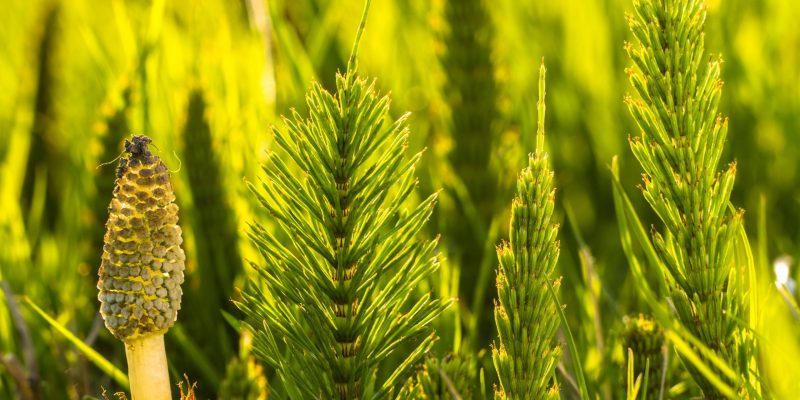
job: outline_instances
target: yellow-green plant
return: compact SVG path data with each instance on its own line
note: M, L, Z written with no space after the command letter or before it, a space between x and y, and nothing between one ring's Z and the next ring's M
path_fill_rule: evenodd
M262 367L251 353L252 351L252 333L245 328L241 330L239 345L239 354L227 364L225 377L220 386L219 398L229 400L267 400L269 395L269 389L267 380Z
M262 225L254 222L250 235L267 263L253 265L260 279L247 287L240 305L254 334L254 353L276 370L276 378L289 398L359 399L390 397L433 343L434 335L429 324L448 304L429 295L415 296L416 287L437 268L436 240L426 241L417 237L433 210L435 193L408 211L406 204L416 185L414 170L421 152L408 159L404 157L409 134L405 116L387 126L390 98L376 94L374 84L356 75L356 51L369 5L368 1L346 72L337 76L334 95L315 83L307 93L308 118L295 113L284 120L286 129L274 129L275 142L283 154L271 153L264 169L267 174L262 186L252 190L290 240L283 242Z
M461 268L460 285L461 301L470 302L476 319L472 322L477 337L479 329L485 335L489 335L490 317L481 311L491 306L486 294L491 288L491 246L493 238L489 238L492 222L498 202L498 178L491 162L496 136L497 103L498 91L492 59L492 43L494 32L488 1L482 0L447 1L443 4L448 31L444 39L445 49L442 61L448 80L444 93L450 109L452 139L453 147L448 156L455 178L461 181L465 190L453 189L457 201L450 208L443 202L441 226L450 257ZM454 183L446 182L446 186Z
M150 138L139 135L125 142L125 153L119 163L113 199L110 204L97 287L101 304L100 312L110 332L125 343L132 398L136 400L162 400L171 398L168 370L163 336L176 320L181 300L185 256L182 247L182 232L178 223L178 211L167 168L157 155L152 154L148 148Z
M133 82L126 79L121 81L111 89L108 97L100 107L100 118L95 126L96 139L93 148L98 152L97 161L106 162L115 158L119 152L119 144L130 131L128 117L132 104ZM91 237L87 253L94 259L102 248L103 230L103 220L107 214L107 195L113 191L115 183L114 168L94 168L94 186L96 190L92 206L92 220L87 230Z
M242 270L242 262L238 245L238 236L232 208L226 196L226 192L223 182L223 172L222 165L216 150L220 146L214 140L207 118L208 108L202 89L195 89L190 93L187 111L187 119L183 132L183 143L188 181L191 187L195 216L193 223L199 252L203 252L203 260L197 260L200 268L215 284L202 284L203 288L208 291L205 295L214 297L212 301L221 306L226 305L233 289L234 276Z
M53 55L58 45L59 29L59 22L63 15L60 3L52 2L43 7L40 37L37 56L36 89L34 100L34 120L30 131L31 144L21 196L21 205L28 218L42 212L42 221L47 229L53 229L61 211L62 203L58 200L64 193L63 169L59 167L65 160L65 156L56 144L58 140L52 121L55 117L56 107L53 101L56 83L56 67ZM44 186L44 203L39 211L34 209L37 184Z
M543 63L540 68L537 139L536 151L529 155L527 167L520 172L517 182L517 193L512 203L510 226L510 239L497 248L499 266L496 279L498 292L494 313L500 343L494 345L492 355L499 382L495 389L495 399L538 399L559 397L559 386L552 378L561 355L561 347L553 342L560 322L558 306L551 292L559 287L559 281L553 277L559 254L558 224L551 222L554 207L555 191L553 183L554 174L550 168L548 156L544 149L545 91L545 67Z
M628 17L630 29L639 44L626 44L626 49L634 65L626 71L639 97L626 99L630 111L639 128L640 136L630 141L632 151L644 170L642 193L666 228L664 233L653 232L653 240L677 317L691 333L741 375L749 374L749 355L739 353L748 317L744 309L743 294L733 275L734 243L740 228L743 210L734 211L729 201L736 173L735 162L720 172L718 167L727 133L728 121L717 113L723 83L720 79L721 58L707 60L704 51L704 27L706 8L701 0L635 0L635 13ZM707 399L724 397L714 384L687 363ZM735 387L737 381L726 377L727 383Z
M642 390L645 395L654 396L658 396L661 386L661 380L663 368L663 353L665 342L663 331L652 317L640 314L636 316L626 316L623 320L623 327L621 334L623 349L626 353L630 349L632 356L633 368L635 377L643 376L642 381L647 383Z
M467 355L450 354L441 359L429 355L422 364L418 366L416 374L408 380L399 395L399 399L438 399L442 400L455 399L473 399L475 394L473 386L476 378L476 363L469 352Z
M449 153L453 167L466 185L471 201L479 211L482 224L488 225L495 211L494 193L497 185L497 177L489 168L494 139L492 123L497 113L497 92L491 55L493 29L488 7L484 0L446 1L445 10L449 31L445 40L446 52L442 61L448 76L447 98L451 109L453 139L454 149ZM474 236L474 228L460 224L454 234L472 245L463 247L462 261L466 270L464 276L474 278L477 272L484 238ZM473 289L474 282L468 280L468 289Z
M189 331L195 331L192 336L199 346L215 346L219 343L228 343L231 337L235 336L227 325L216 323L219 313L209 313L209 309L235 312L235 308L230 301L234 291L234 278L243 271L243 261L240 252L236 216L228 197L228 191L224 184L224 168L218 150L220 143L215 141L208 120L208 106L204 90L197 88L190 92L182 140L186 175L192 198L192 207L190 212L197 266L196 273L188 283L189 293L199 295L187 297L184 324ZM225 363L231 346L220 346L218 352L206 356L214 363Z

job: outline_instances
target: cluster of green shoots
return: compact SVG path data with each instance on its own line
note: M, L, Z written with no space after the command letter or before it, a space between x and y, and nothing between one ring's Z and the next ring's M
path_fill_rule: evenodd
M357 51L369 4L368 0L346 71L336 77L334 94L314 83L306 96L309 114L284 117L285 129L273 129L277 149L269 153L263 182L249 187L277 225L274 231L254 221L248 234L265 261L251 263L256 275L235 304L245 313L245 332L252 332L252 351L274 371L278 390L290 398L361 399L404 398L458 398L475 395L476 359L455 354L441 359L430 353L436 338L430 324L451 302L420 291L437 267L436 240L425 239L422 230L431 215L437 197L436 193L415 203L415 167L422 153L406 158L409 132L405 115L394 122L389 119L390 97L379 95L373 83L357 75ZM718 374L740 393L752 366L750 352L742 350L749 338L740 323L749 321L741 285L735 280L733 250L744 212L734 210L729 201L735 176L735 164L718 171L728 122L717 114L721 90L719 58L705 63L703 29L705 9L699 0L634 0L635 14L629 17L630 28L640 45L625 45L634 65L627 73L639 97L626 99L641 134L629 143L644 171L642 193L666 228L652 238L675 317L698 342L693 345L705 359L685 364L708 399L728 397L696 367L721 360L740 375ZM146 148L150 139L138 135L126 144L111 205L98 286L102 314L111 333L126 342L133 399L170 399L163 335L175 321L180 304L184 257L176 207L166 166ZM545 109L545 66L540 67L536 147L518 177L511 212L508 241L498 245L497 294L494 310L498 339L491 351L498 382L493 391L496 399L558 399L562 391L555 374L563 353L555 337L565 318L557 294L561 282L555 271L559 255L558 224L554 222L555 194L554 176L544 145ZM629 369L645 379L645 393L663 392L665 333L653 320L641 317L628 319L621 335L629 354ZM224 392L245 398L265 398L268 390L264 373L250 355L250 333L245 334L240 357L229 365L232 378L223 383ZM223 205L223 199L214 193L196 194L197 199ZM204 147L211 147L207 126L193 126L205 133ZM205 215L199 223L230 226ZM191 103L203 110L202 94L197 93ZM192 164L203 164L203 157L189 157ZM209 176L189 175L197 182Z
M494 312L499 338L499 345L495 345L492 356L498 375L500 386L495 388L495 397L500 399L559 398L559 386L551 383L551 378L560 360L561 348L553 342L559 325L558 306L553 297L553 292L559 285L553 274L559 255L558 226L552 220L555 200L554 175L549 166L548 156L544 151L545 89L545 67L543 63L540 68L537 143L536 151L529 156L527 167L520 172L517 182L517 193L512 204L510 226L510 240L497 248L499 263L497 278L498 297Z
M276 144L283 154L272 152L265 168L266 180L252 190L285 233L294 239L288 248L274 234L259 224L253 224L251 235L267 263L253 266L263 281L244 290L241 306L254 333L254 351L272 367L290 398L358 399L390 397L435 340L429 323L450 303L429 296L413 296L414 291L437 267L436 240L420 240L419 234L434 208L436 193L407 210L407 200L417 184L413 172L421 154L405 159L408 137L406 116L388 124L389 98L376 94L374 85L356 74L357 39L345 74L337 76L334 95L315 83L306 96L310 115L305 118L296 113L285 119L286 130L274 129Z
M728 121L717 113L722 86L720 78L721 58L707 60L704 51L705 5L699 0L634 0L635 13L628 18L631 31L640 45L627 44L626 49L635 65L627 71L638 98L627 98L630 111L639 128L640 136L630 140L632 151L644 170L642 193L663 224L666 232L653 232L653 239L675 314L692 335L743 376L749 374L748 358L737 351L746 337L742 325L747 319L743 296L735 274L733 254L736 237L741 226L743 211L733 209L729 201L736 173L735 162L720 172L718 168L726 137ZM694 369L693 374L707 398L723 397L715 385ZM728 379L728 384L737 387L736 379Z
M644 398L649 394L656 395L662 391L662 378L664 371L663 367L665 344L663 331L656 321L651 317L640 314L636 316L626 316L623 320L623 328L621 334L623 349L630 352L628 363L632 364L635 377L642 377Z

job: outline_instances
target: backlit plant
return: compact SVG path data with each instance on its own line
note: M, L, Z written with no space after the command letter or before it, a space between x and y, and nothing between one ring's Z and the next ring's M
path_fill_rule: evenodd
M642 376L642 382L648 382L645 389L647 394L654 396L660 393L664 358L663 354L665 344L663 332L654 319L644 315L640 314L636 316L627 316L623 318L623 327L621 333L623 351L631 350L633 364L635 377Z
M800 280L796 263L777 262L783 255L798 259L800 144L798 129L800 8L795 0L739 1L657 0L605 1L387 0L371 4L376 29L364 33L357 65L347 62L364 0L124 1L4 1L0 38L0 326L0 399L82 399L167 397L179 380L200 399L475 398L666 399L708 398L795 399L800 390L800 308L792 282ZM536 146L537 53L548 59L548 146ZM642 183L645 196L626 197L636 183ZM131 132L151 132L157 147ZM625 131L637 136L628 155ZM437 317L449 298L460 299ZM187 281L177 290L184 262ZM623 59L632 66L627 75L618 64ZM117 158L125 138L129 149ZM718 112L732 115L729 126ZM621 33L633 43L622 47Z
M438 399L442 400L459 399L470 399L475 397L474 383L476 376L476 364L472 357L455 354L449 354L441 359L428 355L418 367L416 372L406 383L396 398L401 399Z
M240 305L255 336L254 352L274 369L285 393L292 398L354 399L391 397L435 339L429 324L448 304L429 296L415 296L417 286L436 269L435 241L420 240L418 234L434 209L435 193L409 210L405 206L416 185L414 168L421 155L404 158L409 134L405 116L388 125L389 97L377 95L373 84L356 75L356 51L369 5L368 1L346 72L337 76L334 95L314 83L306 96L309 114L306 118L295 112L285 121L285 130L273 129L276 144L281 153L270 152L263 185L252 190L283 232L293 239L285 244L260 223L253 223L250 235L267 262L253 265L260 277L244 291Z
M446 229L444 238L447 243L454 242L453 258L462 266L461 288L466 300L472 300L485 251L486 233L496 210L498 186L496 173L491 167L491 149L495 139L493 121L497 116L497 91L490 48L494 34L488 2L482 0L444 1L444 15L447 21L446 51L441 60L449 81L446 90L452 123L453 147L449 156L453 169L466 188L465 198L460 198L454 210L443 209L449 216L443 225ZM471 206L478 212L475 218L464 218ZM483 286L489 286L489 282L477 282Z
M663 267L668 290L678 318L691 333L742 375L749 374L748 357L737 352L744 337L740 324L747 321L742 294L735 282L733 263L734 242L742 221L743 210L733 211L729 201L736 173L735 162L720 172L718 166L727 134L728 120L717 113L723 81L719 79L722 60L717 57L707 61L704 51L704 25L707 7L699 0L634 1L635 14L628 17L630 29L640 44L627 44L626 49L634 65L626 71L639 98L626 99L631 113L639 128L640 136L630 141L632 151L644 170L642 191L645 198L663 223L666 231L653 233L653 242ZM723 394L695 369L693 375L707 398L719 398Z
M499 266L496 279L498 294L494 312L500 343L494 345L492 356L500 384L495 387L495 399L530 399L559 398L559 385L551 381L561 355L561 347L553 342L559 325L558 306L551 295L549 288L558 289L559 283L553 275L559 254L558 225L551 221L554 207L555 191L553 183L554 174L550 168L548 156L544 149L545 93L545 68L543 63L540 68L537 139L536 151L529 155L528 166L520 172L517 182L517 193L512 203L511 218L509 230L510 239L497 248Z

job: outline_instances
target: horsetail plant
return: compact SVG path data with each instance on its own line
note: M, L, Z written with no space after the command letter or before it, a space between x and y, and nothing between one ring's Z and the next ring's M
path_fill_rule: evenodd
M666 233L653 232L653 240L677 317L691 333L741 375L749 374L748 355L738 353L739 345L746 340L745 330L738 325L748 321L742 292L733 273L733 246L742 220L743 210L733 211L729 201L736 174L735 162L719 173L718 167L727 133L728 121L717 113L722 86L720 78L721 59L713 58L704 66L704 23L707 10L700 0L634 0L635 14L628 17L630 29L640 45L626 44L626 50L635 65L626 71L639 97L625 99L631 114L638 125L641 136L630 140L632 151L644 170L642 193L665 226ZM723 394L691 365L687 365L707 398L722 398ZM738 385L727 377L727 384Z
M445 224L448 234L445 239L456 243L454 254L462 268L461 290L471 302L476 284L490 286L490 282L478 281L479 271L485 252L486 234L481 235L480 230L487 231L497 206L496 195L498 184L496 174L491 169L490 161L494 142L493 120L497 115L497 91L491 54L493 28L487 2L483 0L445 1L445 15L449 29L444 45L447 51L442 60L448 79L447 100L451 109L453 140L454 147L449 156L452 166L466 186L469 199L461 199L460 209L452 210ZM470 206L475 207L478 213L478 221L471 221L466 210ZM483 224L482 229L476 229L475 223ZM474 203L468 205L462 202Z
M553 342L560 322L558 306L548 288L558 289L560 281L552 276L559 256L558 225L551 221L554 207L555 191L553 184L554 173L549 166L548 156L544 148L545 94L545 65L540 66L537 139L535 152L529 155L528 166L520 172L517 182L517 193L512 203L510 226L510 240L501 244L497 249L499 264L496 280L498 295L494 310L495 319L499 337L499 346L494 344L492 355L500 386L495 388L495 399L532 399L559 398L559 385L555 382L551 383L554 371L560 359L561 347Z
M239 235L235 212L229 200L224 180L224 165L218 153L219 144L215 141L208 118L208 106L204 90L197 88L190 91L182 140L188 185L191 190L192 204L190 217L195 246L197 271L189 282L190 293L202 293L202 296L190 296L184 314L185 327L190 330L199 329L193 339L201 346L212 346L223 343L218 354L208 354L210 362L222 364L231 352L228 344L234 336L228 325L216 323L217 313L208 313L208 309L219 309L231 313L235 312L235 306L229 301L234 291L234 279L243 270L243 262L238 244Z
M283 156L270 152L263 185L250 188L290 240L281 243L277 235L258 223L253 223L250 235L266 261L265 265L252 264L262 280L250 284L243 292L239 305L254 336L254 353L275 369L278 382L289 398L359 399L388 398L394 393L435 340L429 324L450 302L414 295L417 285L437 268L436 240L424 241L416 238L432 212L436 197L435 193L410 210L403 209L416 184L413 170L422 153L404 159L409 134L405 115L388 127L389 97L377 95L373 84L356 75L356 54L370 2L367 2L345 74L337 74L335 94L330 94L315 82L306 95L310 116L303 118L296 112L284 119L286 130L273 129L275 141Z
M181 300L185 257L182 248L182 232L178 223L178 211L167 168L157 155L152 154L148 148L151 139L138 134L125 142L125 152L117 169L117 178L112 200L110 204L98 284L101 315L112 334L125 343L131 392L133 400L156 400L171 399L171 395L163 335L175 323Z
M63 168L59 167L64 164L66 156L56 144L59 140L53 122L58 109L55 103L57 61L53 57L59 42L60 28L63 13L61 3L51 1L45 8L41 23L42 30L37 55L36 87L34 101L34 118L30 133L31 140L30 155L27 160L20 203L27 220L38 212L31 208L35 206L36 187L40 184L44 184L44 204L41 208L41 220L46 226L47 230L52 230L62 211L62 203L60 199L64 194ZM38 244L37 240L33 240L34 249Z
M220 386L219 399L238 400L267 400L269 396L269 389L268 382L262 367L251 353L252 349L252 333L246 329L241 329L239 345L239 355L231 360L227 365L225 377Z
M664 358L664 333L653 317L640 314L636 316L624 316L623 321L623 327L621 335L623 350L630 350L632 354L632 359L634 372L634 376L643 376L643 381L648 383L643 387L643 398L647 398L647 394L654 396L660 393Z
M466 353L462 355L455 353L446 355L443 359L429 355L425 359L423 363L418 367L415 375L409 378L397 398L402 399L428 399L432 400L469 399L474 398L474 384L477 375L476 366L472 353Z
M187 108L187 120L183 132L183 143L187 167L187 176L192 192L196 226L194 230L198 246L198 251L204 252L202 260L198 260L198 266L204 271L201 275L212 277L213 284L203 284L204 289L212 293L205 293L213 296L212 302L221 306L228 305L233 285L234 278L243 268L238 244L238 236L235 215L227 198L223 179L224 175L223 166L216 151L216 146L208 120L207 102L202 89L196 89L191 91Z

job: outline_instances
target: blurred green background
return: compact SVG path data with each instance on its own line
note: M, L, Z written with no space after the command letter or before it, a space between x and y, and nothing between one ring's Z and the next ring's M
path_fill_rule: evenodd
M174 383L185 373L196 382L199 398L214 398L226 376L226 364L237 355L239 339L232 322L238 315L230 300L247 279L247 260L260 261L245 237L248 221L270 222L243 183L260 179L259 165L271 143L269 128L293 107L304 110L303 94L313 79L331 89L336 71L344 69L363 5L362 0L124 1L58 0L5 1L0 23L0 274L5 291L0 296L0 398L16 397L15 370L35 379L44 398L79 398L121 388L54 328L61 325L124 371L124 348L101 325L95 286L107 206L113 186L115 160L129 134L148 134L171 169L186 239L187 280L177 326L166 337ZM374 0L359 54L359 70L392 95L394 117L411 110L412 151L428 148L419 169L420 196L441 189L443 194L427 235L442 234L443 267L430 287L440 297L459 297L459 305L439 321L438 357L450 351L476 353L491 385L493 372L486 352L495 336L491 310L494 287L495 245L507 235L508 213L516 175L534 145L537 72L542 57L548 67L547 142L556 175L558 218L562 223L560 272L565 278L561 293L593 387L615 387L617 376L603 365L622 360L622 351L614 337L624 315L644 310L629 279L614 216L609 163L618 154L624 182L647 224L656 222L637 192L640 170L627 147L627 136L637 134L622 100L629 91L623 45L629 38L624 14L632 8L627 0L524 1L510 0ZM706 45L709 56L722 53L724 86L721 109L731 120L725 159L739 162L733 204L746 209L746 230L761 245L762 280L770 281L769 261L781 255L800 256L800 4L795 0L711 0L708 5ZM56 320L50 325L29 304L35 303Z

